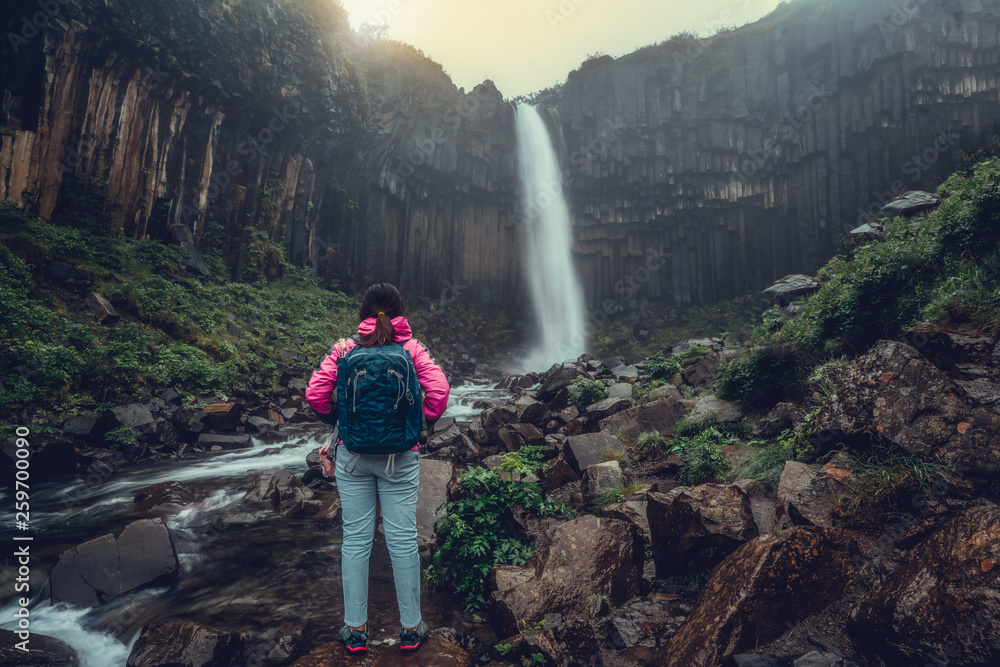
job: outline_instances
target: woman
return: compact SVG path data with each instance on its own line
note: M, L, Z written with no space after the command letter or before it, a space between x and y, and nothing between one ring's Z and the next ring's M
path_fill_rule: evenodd
M351 454L341 439L336 448L334 462L343 518L342 572L346 624L339 633L339 639L351 652L367 650L368 563L374 535L377 499L381 508L384 530L392 565L401 624L400 646L403 651L416 650L429 634L428 626L422 622L420 608L420 566L416 536L416 505L419 482L419 457L416 438L399 437L399 443L380 443L380 449L398 449L394 454ZM423 415L430 424L442 415L447 406L449 387L445 373L435 362L426 348L413 337L404 313L404 305L397 288L385 282L371 286L364 294L357 335L337 343L310 378L305 398L324 422L330 418L338 390L337 378L338 364L354 363L363 351L355 347L377 348L399 344L410 356L423 396ZM338 410L342 435L361 419L354 395L354 404L349 411L343 401ZM350 379L346 373L339 389L341 397ZM399 378L400 396L411 397ZM358 376L354 371L355 393L358 387ZM343 359L353 351L355 355L348 360Z

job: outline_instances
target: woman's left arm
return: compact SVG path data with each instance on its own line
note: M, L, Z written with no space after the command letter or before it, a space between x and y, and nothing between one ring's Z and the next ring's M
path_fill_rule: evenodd
M423 405L425 417L429 423L441 417L447 408L450 388L446 374L443 370L434 360L427 348L416 339L411 339L406 346L413 360L424 396Z

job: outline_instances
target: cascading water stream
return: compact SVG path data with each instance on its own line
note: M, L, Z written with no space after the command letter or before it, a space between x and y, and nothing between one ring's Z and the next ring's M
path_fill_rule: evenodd
M572 261L572 234L569 209L564 193L561 170L554 146L542 117L535 107L523 104L517 107L516 120L520 178L524 218L520 229L524 243L525 265L539 336L537 344L525 364L529 370L543 370L566 359L581 356L586 348L585 313L582 289Z

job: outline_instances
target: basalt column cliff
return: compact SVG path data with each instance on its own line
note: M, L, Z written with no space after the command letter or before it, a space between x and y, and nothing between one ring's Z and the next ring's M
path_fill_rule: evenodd
M412 294L453 297L520 308L525 299L518 232L521 209L517 189L513 108L489 81L469 92L458 90L440 67L407 46L357 38L332 2L273 0L138 3L134 0L19 2L2 18L4 58L0 68L0 195L57 220L61 209L106 198L95 221L134 235L180 241L228 266L237 276L275 274L283 261L315 267L323 279L352 292L374 278L400 282ZM705 39L683 36L620 58L596 58L569 75L566 83L538 97L561 149L576 238L575 256L591 310L624 310L646 298L669 304L703 303L755 290L788 273L814 270L837 251L840 236L858 224L859 216L907 190L930 187L959 166L959 152L988 148L999 131L1000 6L975 0L892 2L888 0L796 0L754 24Z

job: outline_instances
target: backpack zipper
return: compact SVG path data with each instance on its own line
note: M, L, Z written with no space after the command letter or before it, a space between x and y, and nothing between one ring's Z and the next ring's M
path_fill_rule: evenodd
M367 376L367 369L357 369L353 377L353 381L354 389L352 398L353 404L352 412L356 412L356 402L358 379L362 376Z

